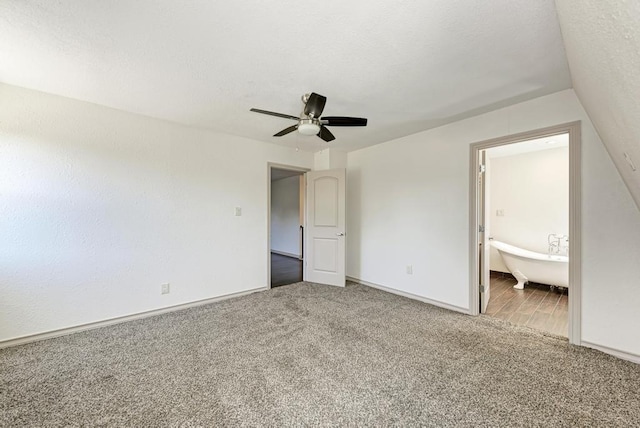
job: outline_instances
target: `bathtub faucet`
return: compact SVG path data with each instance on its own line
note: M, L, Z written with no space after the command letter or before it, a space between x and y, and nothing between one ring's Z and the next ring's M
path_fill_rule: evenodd
M548 251L549 255L558 254L563 253L565 256L568 252L568 235L548 234L548 246L549 244Z

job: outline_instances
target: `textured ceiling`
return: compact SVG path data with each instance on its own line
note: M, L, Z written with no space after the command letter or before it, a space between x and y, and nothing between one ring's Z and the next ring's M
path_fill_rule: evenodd
M344 150L352 150L397 138L502 106L572 87L553 0L469 0L387 1L329 0L313 4L290 0L276 2L246 1L178 1L174 0L106 1L71 0L51 1L3 0L0 4L0 81L158 118L313 151L328 147L321 139L293 134L276 139L270 135L294 123L288 120L249 112L251 107L297 115L301 110L300 95L313 91L328 97L324 114L369 117L368 128L331 128L337 139L328 145Z
M636 203L640 207L640 2L625 0L610 1L594 0L557 0L557 7L576 93L598 132Z

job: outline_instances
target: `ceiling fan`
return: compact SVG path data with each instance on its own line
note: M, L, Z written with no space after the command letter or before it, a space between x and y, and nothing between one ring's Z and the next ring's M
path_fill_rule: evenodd
M297 130L300 134L307 135L316 135L327 142L334 140L335 136L325 127L330 126L367 126L367 118L346 117L338 116L329 116L321 117L326 101L326 97L315 93L302 95L302 100L304 107L300 117L284 114L253 108L249 111L280 117L294 120L298 123L285 129L273 135L277 138Z

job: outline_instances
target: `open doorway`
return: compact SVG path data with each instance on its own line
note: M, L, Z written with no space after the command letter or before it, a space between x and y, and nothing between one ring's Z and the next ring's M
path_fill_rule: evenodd
M579 343L580 307L580 172L580 127L579 122L474 144L471 148L472 167L471 208L473 262L471 290L472 314L482 313L515 323L569 338L572 343Z
M484 150L485 168L485 201L487 214L484 225L489 242L489 265L491 294L480 310L486 315L565 337L568 333L568 259L569 237L568 225L569 189L569 135L565 133L550 137L540 138L491 148Z
M277 287L303 281L304 237L305 201L304 170L290 167L269 165L269 267L270 287Z

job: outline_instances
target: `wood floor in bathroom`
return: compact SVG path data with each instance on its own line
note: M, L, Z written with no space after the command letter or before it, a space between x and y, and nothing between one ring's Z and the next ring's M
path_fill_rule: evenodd
M505 320L515 324L522 325L567 337L568 333L568 294L567 290L558 289L551 291L548 285L528 283L523 290L517 290L512 287L518 282L510 275L497 272L491 272L491 297L487 308L486 315Z

